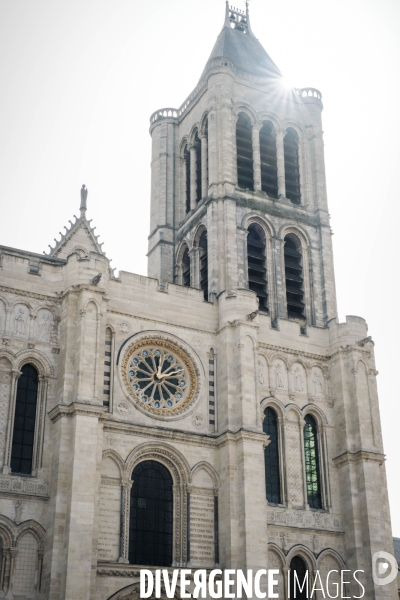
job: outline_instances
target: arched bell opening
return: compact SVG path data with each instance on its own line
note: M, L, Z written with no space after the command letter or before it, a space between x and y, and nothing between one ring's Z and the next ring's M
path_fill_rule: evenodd
M265 234L261 227L256 224L251 224L248 229L247 242L248 276L248 281L249 289L254 291L257 295L259 302L259 310L265 312L269 312L268 303L268 288L266 262L266 245Z

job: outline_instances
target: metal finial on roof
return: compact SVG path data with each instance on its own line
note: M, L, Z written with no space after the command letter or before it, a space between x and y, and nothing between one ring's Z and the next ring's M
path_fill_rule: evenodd
M85 218L85 214L87 209L87 199L88 191L85 185L83 184L81 188L81 197L80 212L80 216Z

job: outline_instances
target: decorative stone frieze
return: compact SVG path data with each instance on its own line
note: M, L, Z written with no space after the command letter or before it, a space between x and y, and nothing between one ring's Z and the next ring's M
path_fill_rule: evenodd
M279 525L284 525L294 527L310 529L318 529L332 531L343 532L342 527L341 516L322 512L316 512L307 510L290 510L281 508L275 509L268 508L267 519L268 524Z

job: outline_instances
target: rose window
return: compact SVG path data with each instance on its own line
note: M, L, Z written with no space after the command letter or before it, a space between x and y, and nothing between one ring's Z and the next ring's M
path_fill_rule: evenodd
M194 391L195 375L193 367L187 355L179 348L169 342L146 340L132 346L126 356L124 363L124 378L130 394L140 405L142 409L155 413L164 414L178 411L185 407L192 398Z

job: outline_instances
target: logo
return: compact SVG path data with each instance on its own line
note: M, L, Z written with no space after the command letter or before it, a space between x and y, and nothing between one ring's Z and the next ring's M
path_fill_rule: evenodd
M396 579L398 569L397 562L394 556L384 551L379 551L374 554L372 560L372 574L374 583L380 586L386 585L392 582ZM389 571L389 565L391 568Z

